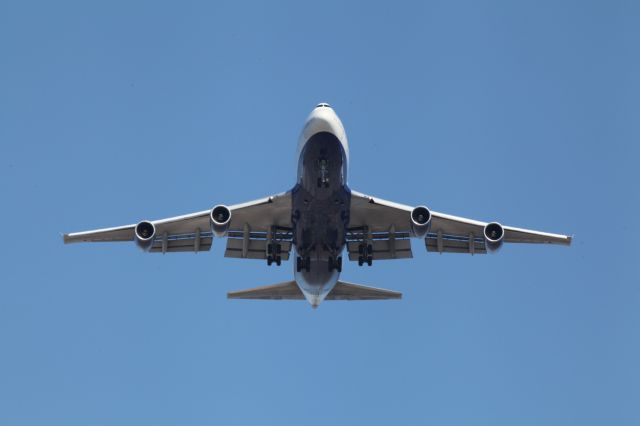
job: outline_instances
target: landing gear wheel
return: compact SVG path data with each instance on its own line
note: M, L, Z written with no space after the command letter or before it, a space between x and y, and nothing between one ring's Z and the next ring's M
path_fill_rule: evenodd
M298 256L296 259L296 270L297 272L301 272L304 267L304 263L302 258Z
M372 266L373 257L370 254L367 258L367 262L368 266Z
M359 256L358 259L358 265L361 266L363 265L364 261L363 256Z
M337 259L336 266L335 266L338 272L342 272L342 257L338 257Z
M282 262L281 256L277 256L275 260L276 261L276 265L279 266L281 266L281 260Z

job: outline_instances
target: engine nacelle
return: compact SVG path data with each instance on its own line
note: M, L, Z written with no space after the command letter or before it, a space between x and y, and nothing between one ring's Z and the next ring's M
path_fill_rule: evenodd
M504 235L504 228L499 223L495 222L491 222L486 225L483 232L485 240L485 244L487 251L492 253L497 251L502 246Z
M431 213L429 209L425 206L418 206L413 209L411 213L411 228L413 236L420 238L425 237L429 230L431 225Z
M213 233L216 237L224 237L229 229L231 218L231 211L227 206L223 205L218 205L213 207L210 214L210 221L211 229Z
M141 221L136 225L135 230L135 239L137 246L144 251L148 251L152 247L156 233L156 229L152 222L146 221Z

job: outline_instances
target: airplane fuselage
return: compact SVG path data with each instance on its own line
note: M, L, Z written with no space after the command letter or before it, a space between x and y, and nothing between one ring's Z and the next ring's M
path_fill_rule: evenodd
M351 192L347 184L348 152L348 144L342 124L333 110L326 104L320 104L311 112L300 137L298 155L298 173L297 182L292 191L292 220L296 258L294 265L295 279L302 292L313 306L317 306L332 289L338 280L342 266L341 254L344 249L349 218Z

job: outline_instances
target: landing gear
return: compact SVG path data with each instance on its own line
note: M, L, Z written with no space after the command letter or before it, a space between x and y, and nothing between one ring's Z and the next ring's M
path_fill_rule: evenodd
M318 188L322 187L327 188L329 187L329 178L328 163L326 159L322 158L318 160L318 164L320 169L320 177L318 177L317 182L317 186Z
M328 261L328 268L329 272L331 272L335 269L336 271L341 272L342 270L342 257L334 258L329 256Z
M306 272L310 272L310 257L307 257L303 258L298 256L296 260L296 268L297 272L302 272L300 271L305 270Z
M329 179L327 176L326 178L318 177L317 182L317 187L320 188L322 187L327 188L329 187Z
M358 265L361 266L366 262L368 266L372 266L373 256L373 248L372 244L367 244L361 243L363 244L359 244L358 253L359 251L358 261Z
M270 267L274 261L278 267L280 266L282 261L281 254L282 249L281 244L277 243L270 243L267 247L267 252L268 254L267 259L267 263Z

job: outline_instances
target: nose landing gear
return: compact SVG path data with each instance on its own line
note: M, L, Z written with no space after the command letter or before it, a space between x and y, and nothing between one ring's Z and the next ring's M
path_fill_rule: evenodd
M317 182L317 186L318 188L322 187L327 188L329 187L329 178L328 163L326 159L322 158L318 160L318 164L320 169L320 177L318 177Z

